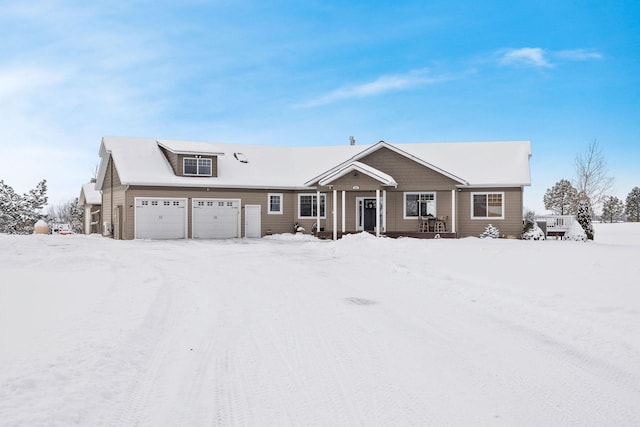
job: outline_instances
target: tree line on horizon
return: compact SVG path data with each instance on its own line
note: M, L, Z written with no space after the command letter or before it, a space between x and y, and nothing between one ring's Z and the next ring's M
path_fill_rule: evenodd
M575 162L575 169L576 177L573 182L567 179L562 179L546 191L543 198L545 208L558 215L579 215L581 208L590 211L590 217L594 216L594 207L602 208L600 217L603 222L614 222L626 220L640 223L640 187L634 187L628 194L624 202L617 197L608 194L613 185L614 178L608 175L605 159L596 140L588 146L586 152L577 156Z
M0 179L0 233L11 234L32 234L37 221L41 219L47 222L64 223L70 224L74 233L82 232L83 216L83 210L79 203L78 198L58 205L48 206L47 213L42 212L48 202L47 189L47 182L44 178L35 188L24 194L19 194L10 186Z

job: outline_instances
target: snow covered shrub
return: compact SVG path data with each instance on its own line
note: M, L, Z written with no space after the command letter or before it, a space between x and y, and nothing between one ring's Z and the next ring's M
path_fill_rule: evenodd
M587 241L587 235L583 229L583 228L578 222L574 221L571 226L569 230L564 234L564 240L581 241Z
M498 229L491 224L489 224L485 229L485 230L480 236L480 238L498 238L500 237L500 233Z
M525 234L531 230L536 222L535 221L535 212L530 210L527 210L524 216L523 227L523 229L522 233L523 239Z
M535 222L533 223L532 223L528 230L524 231L522 235L522 239L525 240L545 240L545 236L543 231Z

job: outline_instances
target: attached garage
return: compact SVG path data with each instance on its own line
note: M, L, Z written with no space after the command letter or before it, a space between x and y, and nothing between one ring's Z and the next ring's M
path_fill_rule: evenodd
M192 238L214 239L235 238L240 237L240 199L193 199L192 204Z
M135 198L135 239L178 239L187 237L187 203L186 199L166 198Z

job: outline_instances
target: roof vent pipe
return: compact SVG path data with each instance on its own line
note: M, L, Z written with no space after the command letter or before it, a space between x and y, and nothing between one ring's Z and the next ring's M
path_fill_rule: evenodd
M355 145L355 138L352 136L349 137L350 145L353 146Z

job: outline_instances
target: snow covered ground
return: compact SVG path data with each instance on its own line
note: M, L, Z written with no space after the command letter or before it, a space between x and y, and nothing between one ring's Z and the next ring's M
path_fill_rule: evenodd
M368 235L350 236L334 243L300 236L276 236L259 240L207 241L115 241L95 236L0 236L0 426L448 426L638 426L640 417L640 224L596 224L596 242L485 240L470 238L458 240L377 239Z

